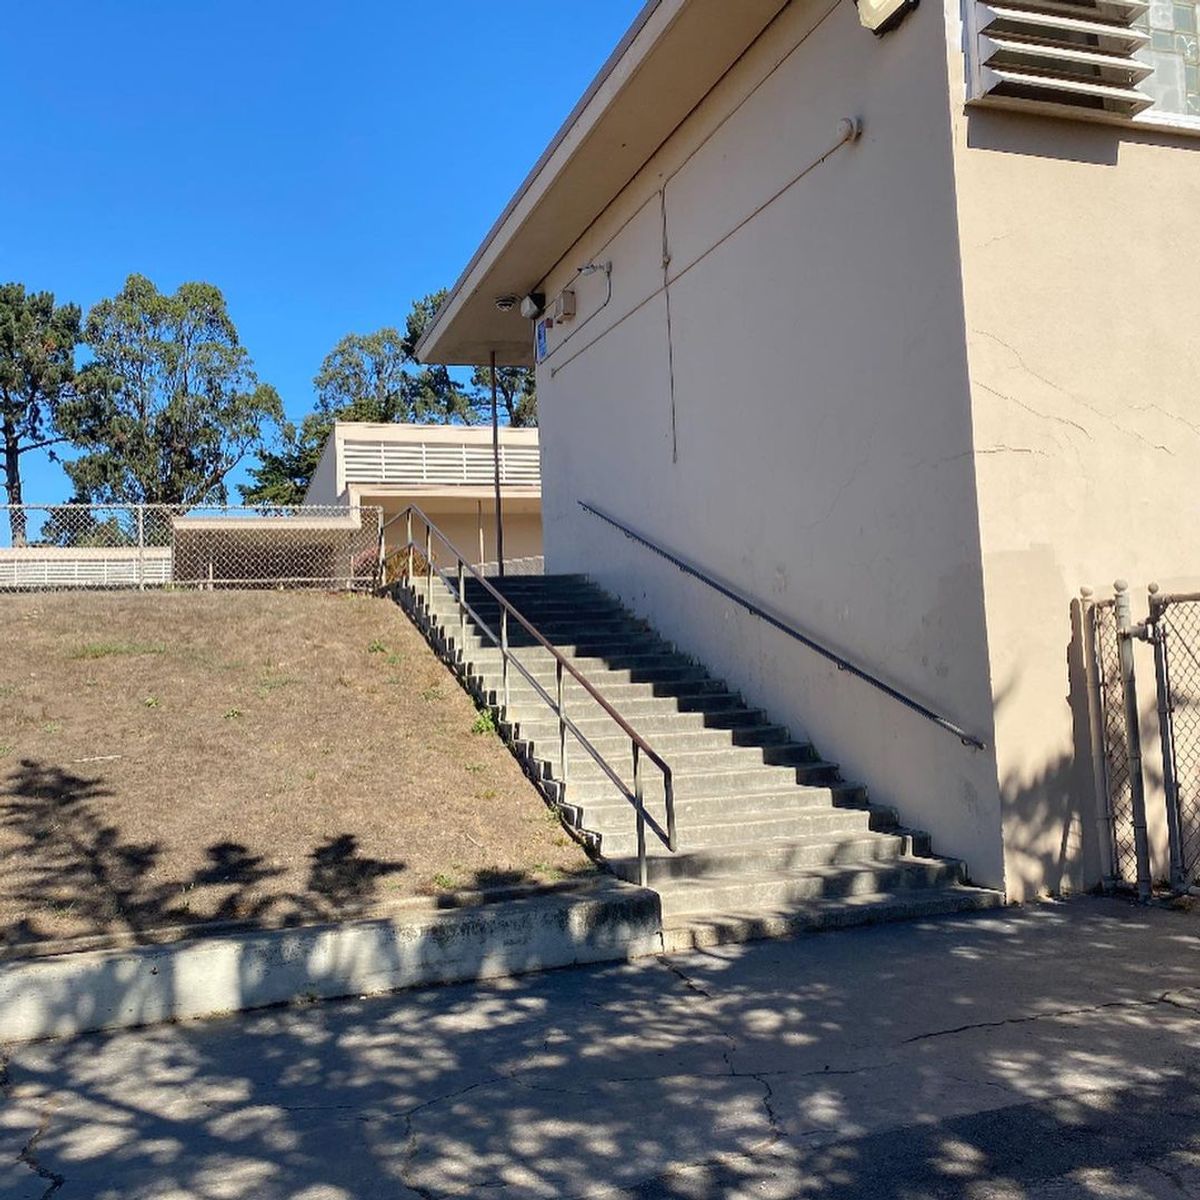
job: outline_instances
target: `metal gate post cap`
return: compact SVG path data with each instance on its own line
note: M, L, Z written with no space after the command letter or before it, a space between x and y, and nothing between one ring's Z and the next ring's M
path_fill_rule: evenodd
M1129 586L1127 581L1123 579L1119 579L1114 582L1114 590L1119 593L1127 592Z
M1148 584L1148 592L1152 595L1158 594L1160 587L1158 583L1153 581Z
M1094 588L1085 585L1080 588L1080 596L1085 600L1091 599L1094 594Z

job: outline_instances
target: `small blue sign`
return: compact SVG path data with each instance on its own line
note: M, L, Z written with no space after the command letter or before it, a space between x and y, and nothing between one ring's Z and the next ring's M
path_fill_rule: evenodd
M539 363L543 361L547 354L547 329L548 321L544 319L536 321L535 328L535 360Z

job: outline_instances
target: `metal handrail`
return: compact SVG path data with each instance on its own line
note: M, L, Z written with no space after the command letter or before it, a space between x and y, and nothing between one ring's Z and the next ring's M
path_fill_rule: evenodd
M572 735L635 809L639 881L645 887L647 880L645 829L647 824L670 851L677 851L677 838L672 769L666 761L639 735L583 674L542 635L465 557L417 505L411 505L382 525L380 533L380 566L400 554L406 554L405 583L410 596L415 596L413 551L421 552L425 558L427 607L431 614L433 578L435 571L459 605L460 639L465 636L467 614L501 652L503 709L509 708L509 665L514 666L559 719L559 752L560 798L565 798L568 785L567 733ZM634 778L632 790L566 713L565 676L570 675L630 740ZM551 695L509 648L508 629L510 615L555 662L556 696ZM661 771L664 785L666 830L645 810L642 770L643 755ZM496 633L465 598L465 576L468 572L500 606L500 630ZM435 562L433 547L434 536L456 560L456 583ZM406 543L385 554L385 530L403 518L406 523ZM413 516L426 526L423 548L413 539ZM381 568L381 585L386 576Z
M836 665L838 669L859 678L941 728L957 736L964 745L979 750L986 749L986 743L926 706L793 627L761 607L753 601L627 526L617 519L583 500L578 500L581 508L619 530L628 538L641 544L674 565L681 571L697 579L747 611Z

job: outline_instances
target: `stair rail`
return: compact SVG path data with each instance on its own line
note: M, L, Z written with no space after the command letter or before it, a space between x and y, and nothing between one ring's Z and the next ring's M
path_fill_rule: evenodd
M591 504L578 499L579 507L617 529L630 539L639 543L675 566L682 572L695 578L755 616L834 664L839 671L844 671L867 683L912 711L959 738L963 745L978 750L986 750L986 743L943 716L783 621L740 593Z
M672 853L677 849L673 777L669 764L626 721L587 678L533 626L465 557L417 505L411 505L381 526L379 556L382 587L387 585L387 563L403 556L401 586L412 603L417 598L419 586L414 569L415 555L421 554L425 563L426 612L431 615L435 572L458 605L460 644L464 649L467 615L501 653L503 709L506 716L509 705L510 667L516 668L558 718L560 804L566 796L568 785L568 734L572 735L635 809L639 882L647 886L646 831L647 825ZM630 740L633 769L632 789L568 715L564 678L571 676ZM509 648L509 625L514 620L555 660L556 696L552 696ZM643 757L660 770L664 783L666 830L647 812L644 804ZM492 629L465 598L465 580L468 573L500 605L499 631ZM405 544L385 552L385 530L400 520L405 521ZM453 580L436 562L434 540L446 549L455 563ZM413 538L414 518L424 526L423 546Z

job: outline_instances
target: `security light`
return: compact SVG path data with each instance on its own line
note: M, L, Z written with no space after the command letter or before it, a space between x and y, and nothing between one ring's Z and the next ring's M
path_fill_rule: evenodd
M530 320L536 319L543 311L545 303L545 295L541 293L530 293L521 302L520 309L522 316Z
M918 0L855 0L861 24L878 35L883 35L898 26L909 12L917 7Z
M518 298L512 294L505 294L496 297L494 303L498 311L506 313L515 308L518 302Z

